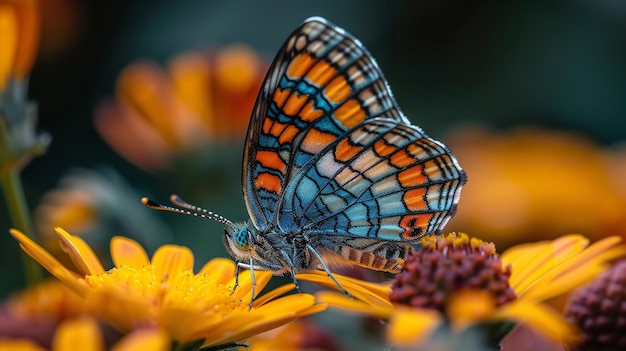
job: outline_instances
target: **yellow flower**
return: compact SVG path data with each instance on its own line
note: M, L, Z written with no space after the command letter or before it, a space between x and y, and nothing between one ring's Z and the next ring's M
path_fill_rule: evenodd
M64 322L56 330L50 351L71 351L75 350L88 351L105 351L105 345L104 340L99 326L96 321L88 317L79 317L81 318L71 319ZM146 350L163 351L170 350L171 343L166 333L156 328L145 328L133 332L122 339L113 346L111 350L118 351ZM31 340L25 339L0 339L0 350L23 351L44 351L47 350Z
M607 231L626 238L626 212L622 210L626 204L626 188L623 181L625 173L625 152L619 153L607 148L603 148L581 135L558 131L552 131L535 128L520 128L500 133L479 129L462 131L450 136L448 144L472 179L464 188L462 201L455 216L446 227L450 230L460 230L480 233L483 239L498 242L498 246L506 248L519 243L556 237L560 233L580 232L594 239L602 238Z
M575 329L566 322L562 316L541 302L565 293L589 281L607 267L607 261L626 254L626 248L618 245L621 240L617 237L606 238L590 246L588 240L578 235L567 235L554 240L516 246L497 256L494 246L461 234L451 234L445 237L428 236L422 240L422 248L407 257L404 270L396 276L393 285L385 284L377 285L387 291L387 297L380 293L370 293L367 301L350 300L339 294L331 292L318 292L318 301L353 311L369 313L389 319L388 338L393 344L405 347L422 343L443 327L455 335L465 331L476 332L475 326L484 326L496 332L487 342L494 346L518 323L523 323L553 340L569 344L576 340ZM346 288L352 294L351 286Z
M0 91L4 91L9 83L10 78L20 79L28 75L32 67L39 40L39 14L37 1L33 0L0 0Z
M174 157L182 154L201 151L203 146L211 144L214 150L216 144L242 139L245 132L250 115L264 75L263 64L255 52L243 45L231 45L211 55L195 52L184 53L172 59L165 70L152 61L144 60L135 62L124 69L117 79L116 101L103 103L96 111L94 122L99 133L114 150L140 168L151 171L160 171L170 167Z
M111 254L115 267L106 271L91 249L83 240L57 228L61 244L72 260L79 273L74 272L61 264L37 244L18 231L11 229L11 234L18 240L22 249L56 277L85 298L85 309L93 316L108 323L126 333L146 327L154 327L164 330L174 342L181 344L198 343L208 347L229 344L277 327L301 317L322 311L326 308L326 304L316 304L314 296L307 294L282 295L293 289L293 283L275 289L259 297L258 293L263 289L272 276L271 272L255 271L256 284L254 304L250 307L252 282L250 271L244 271L238 277L234 276L235 263L226 259L212 259L196 275L192 270L194 262L193 255L188 248L174 245L165 245L156 250L150 260L141 245L125 237L114 237L111 241ZM239 286L232 291L237 277Z

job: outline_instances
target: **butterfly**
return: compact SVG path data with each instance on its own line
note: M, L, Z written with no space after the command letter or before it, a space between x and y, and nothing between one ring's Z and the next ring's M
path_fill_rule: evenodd
M329 262L345 262L379 271L398 272L411 246L426 234L440 232L455 212L467 176L447 146L427 136L419 127L412 125L399 108L379 66L358 39L322 18L312 17L304 21L287 39L270 67L255 104L245 140L242 177L244 199L250 219L243 223L235 223L221 216L190 204L173 195L171 201L185 210L164 206L146 198L142 199L145 205L158 209L181 212L216 220L226 225L223 241L229 254L243 267L254 269L271 270L275 275L290 273L297 285L295 274L321 268L345 291L328 268Z

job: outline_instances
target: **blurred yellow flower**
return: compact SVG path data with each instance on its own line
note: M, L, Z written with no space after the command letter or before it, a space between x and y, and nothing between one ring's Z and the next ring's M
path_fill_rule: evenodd
M626 237L626 188L624 184L626 152L620 157L613 151L599 146L582 136L570 133L528 128L521 128L504 133L498 133L480 129L458 131L447 139L449 145L469 175L470 180L464 189L462 200L455 216L448 225L447 229L479 232L485 240L496 240L501 247L508 247L517 243L554 238L562 233L579 232L596 239L603 237L607 232Z
M168 229L157 216L143 207L137 200L140 196L119 174L110 168L100 168L96 170L84 169L74 169L64 174L56 188L46 192L35 209L34 216L37 236L42 246L57 259L65 263L68 258L61 250L58 244L58 236L53 228L60 227L73 234L84 238L96 252L107 252L112 231L121 236L130 236L149 245L146 250L151 251L161 242L170 236Z
M443 237L428 236L422 240L422 248L407 257L404 270L396 276L392 286L388 284L378 285L389 294L370 294L370 301L348 299L343 295L332 292L317 292L318 301L351 311L366 313L389 319L387 332L388 340L395 345L405 347L419 345L441 328L449 328L454 335L468 330L475 333L471 326L483 325L490 326L498 332L489 341L497 343L519 322L554 340L568 344L574 342L577 337L575 329L566 322L563 317L542 303L548 299L568 292L591 280L607 267L607 262L626 253L618 237L610 237L588 246L590 241L579 235L564 236L552 241L547 241L515 246L498 256L493 245L460 234ZM506 292L510 289L515 294L512 299ZM378 299L373 304L372 298Z
M42 282L23 291L17 293L9 298L6 305L10 314L18 317L39 316L44 316L54 322L58 322L68 318L74 317L84 312L82 304L83 299L72 290L58 280L55 279Z
M173 58L165 70L155 63L147 60L138 61L126 67L118 77L116 89L116 100L103 103L97 108L94 119L95 126L100 134L113 149L132 163L145 170L156 171L168 168L176 155L191 152L207 146L241 139L244 135L253 106L264 76L263 63L253 50L243 45L232 45L209 55L198 52L185 53Z
M115 267L106 271L91 249L82 239L57 228L61 244L80 273L76 273L61 264L37 244L18 231L12 229L11 234L19 241L21 248L54 275L84 298L85 308L90 314L126 333L148 327L154 327L164 330L171 339L181 345L196 344L211 347L230 344L285 324L298 318L325 310L326 305L316 303L314 297L308 294L283 295L294 288L293 283L282 286L254 299L254 304L250 307L252 283L256 285L257 294L265 287L271 276L272 272L256 271L254 283L248 270L235 277L235 262L225 259L212 259L196 275L192 270L194 263L193 255L188 248L174 245L165 245L159 248L150 259L143 248L135 241L122 237L114 237L111 241L111 254ZM238 288L232 291L237 278Z
M35 57L39 41L39 34L40 28L38 2L34 0L0 0L0 91L4 91L11 78L18 79L22 79L30 73Z

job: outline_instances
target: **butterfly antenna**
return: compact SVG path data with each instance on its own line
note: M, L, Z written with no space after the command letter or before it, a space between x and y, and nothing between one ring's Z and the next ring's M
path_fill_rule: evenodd
M175 205L182 208L178 208L161 204L153 200L146 197L141 199L142 204L152 209L176 213L204 218L216 221L228 226L235 231L238 227L230 220L220 215L197 206L188 203L175 194L170 196L170 201Z

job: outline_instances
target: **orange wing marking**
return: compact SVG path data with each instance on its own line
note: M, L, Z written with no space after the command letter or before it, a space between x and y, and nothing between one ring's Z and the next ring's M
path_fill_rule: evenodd
M289 96L291 92L289 89L277 89L274 93L273 97L273 101L275 102L277 106L282 107L286 100Z
M337 145L335 151L335 156L336 160L341 161L347 161L354 157L358 152L362 150L360 146L351 145L347 139L342 139Z
M312 58L310 54L304 53L293 58L287 70L287 74L293 79L295 79L303 77L312 65L317 61L313 58Z
M301 146L302 150L311 154L319 153L322 149L336 139L335 135L330 133L322 132L316 129L311 129L306 135L302 142Z
M407 151L405 150L400 150L394 154L390 157L390 163L393 165L398 168L402 168L410 165L414 163L416 161L415 160L411 154L407 153Z
M342 102L350 95L351 89L343 76L338 76L334 79L325 87L324 92L325 95L331 103L337 104Z
M411 187L418 185L423 184L428 180L422 173L422 165L416 165L416 166L409 168L398 173L398 179L402 187L406 188Z
M255 185L257 189L262 189L279 194L281 190L281 181L279 177L275 175L268 173L261 173L256 177Z
M351 128L361 123L365 120L366 113L360 105L358 101L354 99L350 99L337 108L334 112L335 118L343 125L348 128Z
M396 147L393 146L388 144L384 141L383 140L379 140L375 142L374 146L374 150L378 155L383 157L387 156L396 150Z
M424 229L427 228L429 223L432 218L433 214L420 214L416 215L408 215L401 218L400 226L406 229L401 235L403 239L410 240L414 240L419 238L424 234Z
M276 152L272 151L267 151L263 150L257 152L255 157L256 161L260 163L263 166L269 169L273 169L278 171L283 174L287 173L286 172L286 165L285 163Z
M305 104L309 99L309 95L300 95L300 97L297 93L293 93L287 100L283 108L283 112L287 115L292 116L296 116Z
M315 120L324 115L324 111L323 110L315 109L313 106L313 102L309 101L303 108L299 116L301 120L307 122L311 122Z
M315 64L307 74L306 77L310 82L320 87L325 86L331 79L337 75L337 70L326 62L324 61L320 61Z
M405 204L409 210L416 211L425 209L425 201L424 197L426 193L426 188L417 188L406 191L403 195L403 200Z

